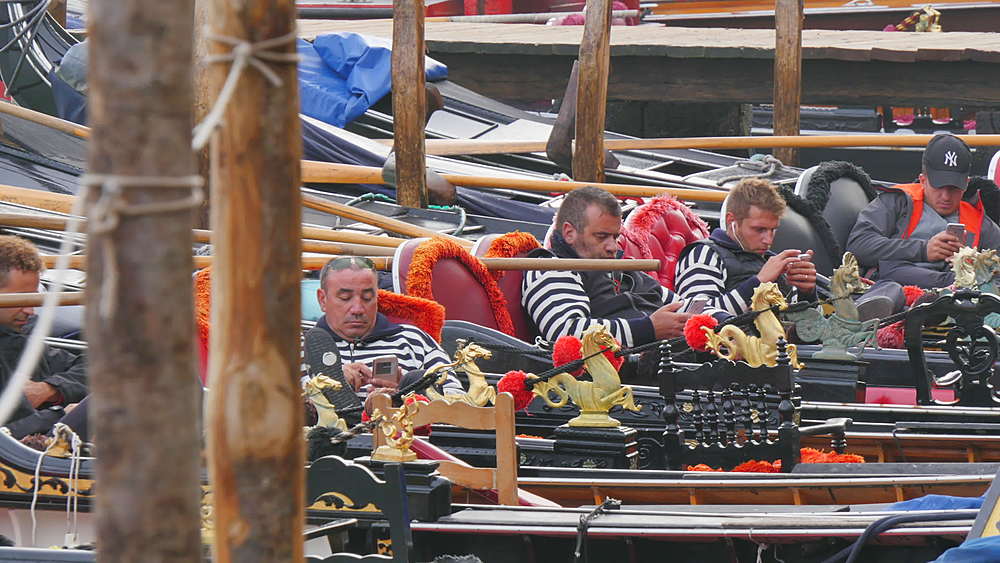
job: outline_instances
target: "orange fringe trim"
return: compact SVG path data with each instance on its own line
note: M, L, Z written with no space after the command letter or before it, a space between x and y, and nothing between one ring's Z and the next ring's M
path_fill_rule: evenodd
M826 452L810 448L800 448L800 463L864 463L865 459L861 455L851 454L840 454L833 452ZM780 473L782 464L780 459L773 462L766 461L750 460L734 467L730 472ZM721 468L713 468L703 463L686 467L687 471L723 472Z
M378 308L380 312L388 316L409 320L413 324L431 336L437 342L441 342L443 324L445 320L445 310L442 305L434 301L413 296L404 295L380 289L378 289Z
M511 258L524 254L542 246L539 242L532 234L518 231L507 233L494 239L491 243L484 256L488 258ZM490 272L493 277L498 281L506 274L506 271L500 270L495 270Z
M496 281L482 262L454 242L439 237L420 244L414 252L407 274L406 285L408 295L434 300L432 289L432 268L439 260L451 258L459 261L469 270L487 294L493 315L499 330L509 335L514 335L515 331L511 317L506 308L506 300Z

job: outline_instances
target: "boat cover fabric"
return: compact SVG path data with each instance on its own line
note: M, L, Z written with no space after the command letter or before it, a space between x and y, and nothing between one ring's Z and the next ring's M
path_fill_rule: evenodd
M1000 560L1000 536L988 536L969 540L956 547L948 549L932 563L994 563Z
M391 91L391 43L381 38L352 33L341 32L317 36L312 43L299 39L296 46L301 59L298 65L301 103L301 110L304 114L339 127L343 127L361 115L372 105ZM425 58L425 74L428 81L441 80L447 76L447 67L433 59Z
M383 167L385 158L327 132L303 119L301 123L303 142L303 158L307 160L366 166ZM457 203L471 214L545 224L551 223L556 209L515 200L474 189L457 187ZM395 197L395 189L389 186L369 184L312 184L312 188L348 195L361 195L365 193L375 193Z
M984 501L985 495L978 497L964 497L945 495L931 494L920 497L895 503L889 506L888 510L904 511L921 510L940 510L963 509L980 509ZM1000 561L1000 558L994 560Z

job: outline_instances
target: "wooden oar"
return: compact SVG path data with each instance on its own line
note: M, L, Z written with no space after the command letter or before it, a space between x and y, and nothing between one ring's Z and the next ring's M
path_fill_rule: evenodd
M626 139L604 139L604 148L608 150L702 149L737 149L790 147L795 148L878 147L924 147L933 135L910 135L875 134L871 135L767 136L745 137L705 137ZM426 154L440 156L502 154L513 153L546 152L546 140L487 140L465 139L427 139L426 144ZM957 135L970 146L1000 146L1000 135Z
M0 295L0 308L27 307L37 307L41 306L47 293L6 293ZM74 292L61 292L57 293L59 305L84 305L85 293L82 291Z
M76 196L55 193L12 186L0 185L0 200L12 203L63 213L69 213ZM359 233L343 232L315 227L302 227L302 238L329 242L348 243L395 248L405 239ZM65 219L56 217L24 215L37 218L38 223L8 224L8 226L15 226L54 229L64 228L57 225L65 225ZM196 242L209 242L210 231L195 229L194 233ZM9 216L14 214L0 214L4 216ZM320 253L325 250L315 250Z
M90 128L46 114L32 110L6 102L0 102L0 112L40 124L80 138L89 138L90 134Z
M584 186L597 186L617 196L624 197L652 197L664 194L670 194L680 199L693 201L722 202L725 198L728 192L702 189L673 188L620 184L578 182L520 178L511 178L484 176L472 176L452 174L440 174L443 178L455 185L469 187L498 188L553 193L565 193ZM379 168L308 161L303 168L302 181L306 183L382 183L381 180L373 181L375 172L382 173Z
M339 216L348 219L379 227L385 230L412 237L442 237L453 241L466 248L471 248L474 242L449 235L443 234L368 211L334 202L308 194L302 194L302 204L309 208ZM374 168L380 173L381 169Z
M549 271L656 271L660 266L660 261L653 259L640 260L626 259L619 260L607 259L572 259L550 258L480 258L488 270L526 270ZM320 270L331 258L326 256L302 256L302 266L304 270ZM382 256L369 257L377 269L386 270L391 269L393 258ZM71 255L68 268L85 269L86 255ZM195 269L209 266L212 261L212 256L193 256ZM42 255L43 261L47 267L54 267L57 255Z
M345 243L335 243L323 241L304 240L302 244L302 251L338 255L377 256L391 256L394 252L394 246ZM26 214L0 213L0 227L15 227L36 228L54 230L65 230L69 221L66 217L60 217ZM211 243L211 230L193 229L192 233L194 242ZM87 220L81 220L81 225L85 224ZM373 237L369 238L388 238L386 237ZM402 239L395 239L401 242Z
M788 147L795 148L884 147L924 147L934 135L912 135L874 134L868 135L767 136L749 137L701 137L633 139L606 139L603 146L608 150L699 149L735 149ZM426 143L426 155L461 155L545 152L545 141L522 140L428 139ZM81 138L89 138L90 128L8 103L0 102L0 112L9 114L53 128ZM376 175L373 168L368 170L366 180L345 175L345 180L308 180L314 166L326 164L312 161L303 161L303 181L338 183L382 183L381 172ZM990 134L986 135L957 135L970 146L1000 146L1000 135ZM331 173L320 166L315 173L326 175ZM392 139L377 141L391 146Z

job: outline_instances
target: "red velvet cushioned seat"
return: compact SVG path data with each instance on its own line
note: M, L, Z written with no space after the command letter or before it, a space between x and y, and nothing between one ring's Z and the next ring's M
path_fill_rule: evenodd
M394 256L392 273L394 289L398 293L434 300L445 307L445 319L467 321L512 335L514 331L511 320L506 308L506 300L492 277L481 262L455 243L442 239L413 239L405 242L398 247Z
M506 309L510 315L514 330L513 336L527 342L533 342L538 334L533 322L521 302L524 271L510 270L510 271L492 272L497 281L500 290L506 298ZM525 257L532 249L541 246L532 234L515 232L503 234L490 234L479 239L472 249L472 254L478 257Z
M654 198L639 207L629 215L624 224L618 246L624 251L624 257L628 258L660 260L661 264L659 271L650 272L663 286L674 289L675 268L681 252L689 243L708 237L710 231L707 224L698 217L685 205L672 196L665 194Z

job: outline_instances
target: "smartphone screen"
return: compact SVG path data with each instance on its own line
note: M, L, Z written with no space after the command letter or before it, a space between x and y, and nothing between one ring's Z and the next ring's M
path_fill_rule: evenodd
M967 243L966 239L965 228L964 224L960 223L949 223L945 231L954 236L964 245Z
M696 296L689 300L686 304L684 311L686 313L695 314L699 314L703 311L709 300L706 296Z
M399 371L397 367L397 358L393 356L383 356L373 360L372 374L374 378L398 382L399 376Z

